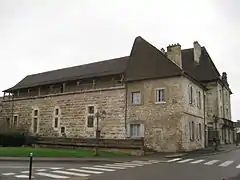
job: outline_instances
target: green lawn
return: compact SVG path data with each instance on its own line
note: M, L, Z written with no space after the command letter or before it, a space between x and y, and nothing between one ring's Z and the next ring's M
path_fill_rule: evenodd
M33 152L33 156L38 157L91 157L95 156L95 152L94 150L84 149L78 148L80 149L59 149L41 148L21 147L0 147L0 157L25 157L29 156L29 153ZM111 157L128 156L128 154L126 154L118 152L112 152L100 151L99 154L100 157Z

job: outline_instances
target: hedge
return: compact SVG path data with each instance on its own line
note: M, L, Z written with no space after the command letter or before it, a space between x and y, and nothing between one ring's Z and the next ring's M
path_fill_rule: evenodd
M34 144L35 140L35 138L30 136L26 136L24 133L20 132L11 132L7 133L0 133L0 146L7 147L12 146L10 147L15 147L19 146L28 145Z

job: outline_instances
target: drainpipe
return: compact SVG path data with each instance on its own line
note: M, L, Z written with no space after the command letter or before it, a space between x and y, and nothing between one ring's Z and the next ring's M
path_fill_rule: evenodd
M207 141L206 137L207 139L206 134L206 126L207 128L206 123L206 118L205 113L206 115L206 109L205 105L206 101L206 95L204 89L203 91L203 95L204 93L203 99L203 103L204 117L204 146L206 149L207 145Z
M127 112L128 98L128 85L126 81L124 81L125 85L125 134L127 131Z

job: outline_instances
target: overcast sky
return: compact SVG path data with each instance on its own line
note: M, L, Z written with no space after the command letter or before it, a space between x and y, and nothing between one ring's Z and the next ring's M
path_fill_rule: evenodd
M0 91L10 88L27 75L30 74L92 62L128 55L129 55L135 37L140 35L159 49L173 43L180 43L183 49L193 47L193 41L197 40L201 45L206 47L215 64L220 72L226 71L228 75L228 80L234 94L232 96L232 114L233 120L240 119L238 112L240 109L240 81L236 79L240 77L240 5L240 0L138 0L0 0L0 60L1 64L0 77Z

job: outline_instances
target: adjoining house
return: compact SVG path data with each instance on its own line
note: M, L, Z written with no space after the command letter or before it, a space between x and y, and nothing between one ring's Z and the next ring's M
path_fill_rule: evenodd
M181 44L168 45L166 53L163 48L159 50L141 37L136 37L130 55L124 57L78 66L51 71L27 76L13 87L3 91L5 95L1 121L10 121L12 126L19 127L41 136L60 136L64 133L67 137L94 138L97 123L95 113L105 110L106 115L100 118L99 124L102 138L113 138L117 139L132 138L143 138L147 147L157 151L171 152L176 151L188 151L205 147L214 135L221 139L221 143L233 143L233 133L231 117L231 106L230 97L232 93L227 82L227 74L220 75L205 47L201 47L198 42L193 42L193 48L181 50ZM13 96L7 98L6 93Z

